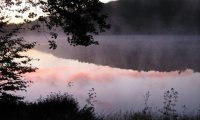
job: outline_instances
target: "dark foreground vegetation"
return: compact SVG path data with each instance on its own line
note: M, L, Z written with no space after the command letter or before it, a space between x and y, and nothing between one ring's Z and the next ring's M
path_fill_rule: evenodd
M7 101L3 100L0 102L0 120L100 120L100 118L96 115L95 115L93 107L88 107L86 106L82 108L79 107L78 103L71 95L65 94L52 94L48 96L46 97L48 98L41 98L36 102L30 103L32 102L15 101L15 100L11 98L6 100Z
M157 111L158 112L153 111L151 107L148 104L148 100L151 94L147 93L144 97L144 106L145 106L143 110L138 112L130 111L125 112L121 111L115 113L104 115L99 115L95 113L94 108L93 106L89 105L85 105L85 107L81 108L78 104L77 100L72 97L74 96L67 94L51 94L45 98L41 98L39 99L35 102L24 102L11 96L6 96L7 98L3 100L4 99L1 99L0 104L0 120L200 120L200 109L196 111L197 112L191 115L186 113L186 106L183 106L183 111L182 113L178 113L175 108L178 96L178 92L176 91L173 88L168 91L164 93L164 97L163 108Z

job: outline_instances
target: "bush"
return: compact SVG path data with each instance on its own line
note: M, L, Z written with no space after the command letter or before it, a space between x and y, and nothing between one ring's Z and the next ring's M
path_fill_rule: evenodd
M96 116L95 112L93 107L89 107L85 106L85 107L81 109L78 104L78 103L71 95L65 94L53 94L48 95L47 98L41 98L36 102L32 103L20 102L0 102L0 119L3 120L100 120L100 117Z

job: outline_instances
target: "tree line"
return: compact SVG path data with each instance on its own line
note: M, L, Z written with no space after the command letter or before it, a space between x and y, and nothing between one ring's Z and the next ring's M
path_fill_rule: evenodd
M119 0L117 1L111 2L105 5L103 11L109 15L109 22L112 23L112 27L109 33L120 34L175 34L199 34L200 32L200 1L198 0Z

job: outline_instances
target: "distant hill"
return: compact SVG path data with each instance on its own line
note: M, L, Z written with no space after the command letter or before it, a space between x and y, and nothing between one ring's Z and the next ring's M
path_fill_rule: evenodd
M109 16L109 22L111 23L112 27L109 33L116 34L199 34L200 32L200 1L198 0L117 0L119 1L115 1L105 4L103 11L104 12Z

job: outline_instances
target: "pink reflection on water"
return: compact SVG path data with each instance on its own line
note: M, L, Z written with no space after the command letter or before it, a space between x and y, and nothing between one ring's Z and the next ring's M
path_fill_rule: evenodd
M147 72L122 69L105 66L99 66L94 64L84 63L79 62L74 60L68 60L56 57L52 55L33 50L26 53L33 57L40 58L40 62L34 62L32 63L40 68L36 72L25 75L28 80L32 80L33 82L27 93L20 93L26 96L29 100L38 98L40 94L43 96L52 92L56 92L60 91L65 92L70 92L79 100L82 105L86 104L87 94L89 89L95 88L97 95L97 100L96 105L98 108L98 110L110 109L112 111L114 107L123 108L127 108L131 106L138 108L142 106L143 102L143 95L149 90L152 94L152 98L151 102L154 104L162 104L161 100L163 96L163 92L173 87L180 92L180 98L184 102L180 104L191 104L193 107L200 102L200 95L196 92L200 90L200 77L199 73L194 73L190 70L180 73L178 71L170 72L161 72L151 71ZM71 88L67 88L68 82L72 82L75 84ZM193 99L187 99L188 97Z

